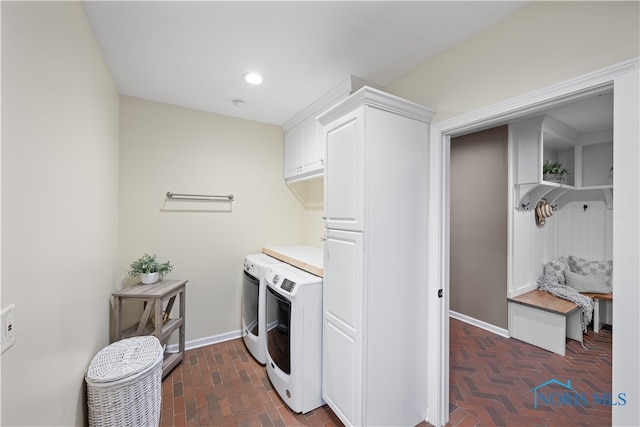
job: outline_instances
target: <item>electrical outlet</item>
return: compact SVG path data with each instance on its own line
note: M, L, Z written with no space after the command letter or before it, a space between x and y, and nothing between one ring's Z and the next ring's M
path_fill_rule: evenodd
M0 348L1 346L0 354L4 353L8 349L14 344L16 340L15 317L15 306L16 305L12 304L2 309L1 314L1 320L0 325L1 329L0 334Z

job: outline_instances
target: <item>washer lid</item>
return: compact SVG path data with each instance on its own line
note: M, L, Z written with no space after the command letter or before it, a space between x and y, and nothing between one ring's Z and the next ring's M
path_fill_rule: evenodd
M112 382L138 373L155 364L159 357L163 356L163 349L158 339L154 336L141 336L124 339L116 342L104 348L92 359L85 377L88 383L101 383Z

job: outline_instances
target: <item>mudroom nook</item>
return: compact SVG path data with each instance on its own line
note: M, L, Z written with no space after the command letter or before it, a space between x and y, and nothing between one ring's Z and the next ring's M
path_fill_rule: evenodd
M613 92L606 90L584 100L561 107L544 114L511 123L509 127L512 165L514 210L512 225L513 257L511 282L508 290L509 306L509 336L564 355L565 336L582 342L582 333L589 327L596 332L605 324L612 324L613 285L612 280L613 170ZM557 297L577 306L571 312L563 314L561 321L551 307ZM545 291L545 298L530 298L540 290ZM558 319L555 324L548 319L551 315ZM522 300L537 301L533 304L524 304Z
M579 340L585 318L596 333L605 324L612 324L613 130L613 93L611 88L605 88L582 98L564 103L546 110L510 121L501 126L454 138L451 143L451 316L504 336L510 336L561 353L558 343L550 347L534 337L564 343L566 336ZM544 332L550 314L562 317L561 325ZM558 278L552 285L539 286L539 280L549 274L548 279ZM540 295L537 288L544 288L546 295ZM563 306L559 313L555 307Z
M495 126L450 138L450 262L449 266L450 304L449 414L452 420L471 419L494 402L489 399L474 403L469 378L481 372L504 379L512 376L537 382L538 368L522 369L520 364L526 357L544 364L553 359L559 376L582 369L588 360L595 366L611 366L613 310L613 94L611 86L602 88L527 115L495 122ZM583 376L603 389L611 386L611 370L598 369ZM499 394L497 384L482 383L483 392ZM515 393L510 402L526 401L528 396ZM610 422L612 412L602 412L603 423ZM491 332L472 333L469 324ZM505 376L496 374L496 365ZM482 356L474 359L475 350Z

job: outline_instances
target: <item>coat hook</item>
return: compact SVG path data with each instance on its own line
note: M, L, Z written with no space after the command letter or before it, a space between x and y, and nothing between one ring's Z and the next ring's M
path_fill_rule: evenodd
M522 205L521 205L523 210L528 210L529 208L530 203L522 203Z
M586 212L588 208L588 206L589 205L585 204L583 206L583 212Z
M557 210L558 205L556 204L552 205L551 206L552 210L555 211Z

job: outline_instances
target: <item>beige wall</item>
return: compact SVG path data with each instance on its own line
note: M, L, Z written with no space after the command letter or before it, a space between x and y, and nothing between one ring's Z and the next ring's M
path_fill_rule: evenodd
M306 234L303 242L308 245L321 247L321 238L323 234L324 221L322 221L324 201L324 183L323 176L315 179L299 182L291 183L287 186L305 208L304 220L305 224L304 228Z
M238 119L127 97L121 97L119 273L124 280L129 263L144 252L155 253L162 260L170 260L175 268L168 278L188 278L186 340L191 341L240 330L240 299L242 265L245 254L260 252L265 245L294 245L304 243L307 238L307 213L299 201L283 182L283 134L279 127ZM197 203L165 201L166 191L195 194L233 194L236 200L231 203Z
M511 16L455 47L424 63L385 88L392 93L436 109L437 113L434 123L518 96L633 58L640 56L640 2L534 1L520 9Z
M452 139L450 157L451 161L450 176L450 310L504 329L508 329L507 308L507 236L508 158L507 154L508 126L499 127Z
M100 54L79 2L2 2L2 304L15 304L17 343L2 356L2 425L83 425L84 373L92 357L108 343L109 298L116 285L118 181L118 94Z

